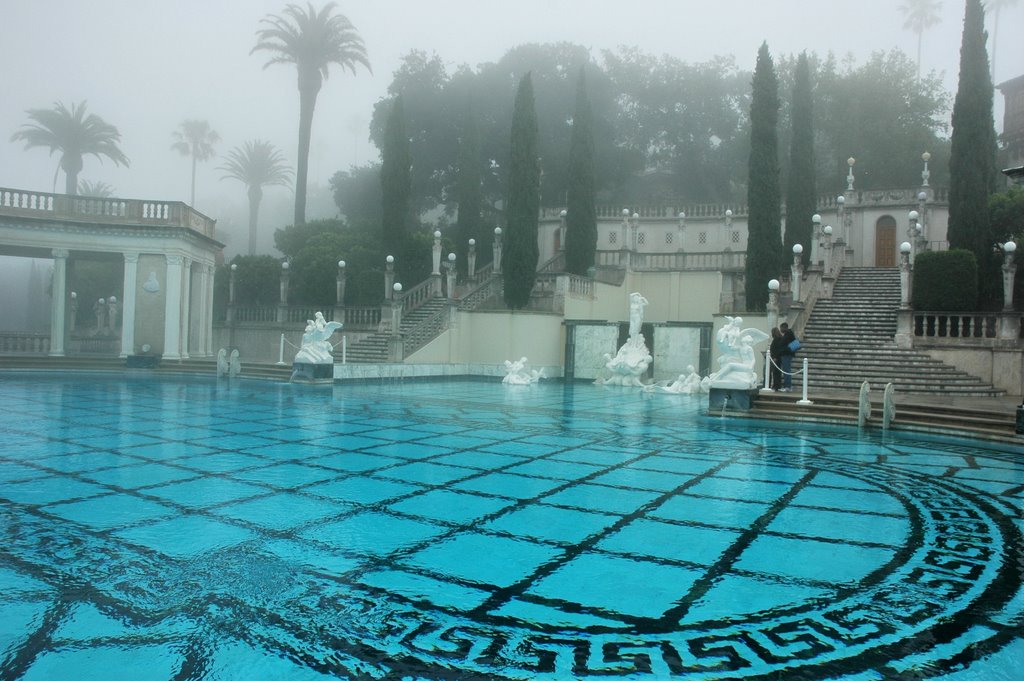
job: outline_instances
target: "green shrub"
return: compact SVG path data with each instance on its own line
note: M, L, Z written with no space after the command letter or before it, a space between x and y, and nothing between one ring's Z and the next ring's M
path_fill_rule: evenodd
M912 299L914 308L918 310L939 312L952 311L975 311L978 300L978 270L975 256L971 251L959 249L945 251L929 251L918 254L914 261Z

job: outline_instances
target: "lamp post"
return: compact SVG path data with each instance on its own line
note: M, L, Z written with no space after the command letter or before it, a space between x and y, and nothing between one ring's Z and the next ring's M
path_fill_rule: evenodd
M768 281L768 300L766 308L768 325L770 329L778 326L779 308L779 296L780 284L779 280L774 278Z
M918 205L918 209L920 217L919 225L917 231L918 244L917 245L917 252L922 252L928 249L928 212L927 207L928 195L927 191L922 190L917 194Z
M77 295L76 291L70 291L70 302L69 332L74 333L76 328L78 304Z
M567 211L563 208L560 212L560 219L558 245L560 250L565 251L565 242L567 223Z
M930 172L928 166L929 161L931 156L929 152L925 151L927 152L922 153L923 169L921 174L922 180L922 187L929 187Z
M677 252L684 252L684 241L686 222L686 213L681 210L678 214L678 237Z
M921 232L921 228L919 222L919 213L915 210L910 210L908 216L907 243L912 244L909 257L912 263L915 256L914 244L918 242Z
M848 182L847 191L854 192L854 176L853 169L856 162L855 158L851 156L847 160L848 167L847 184Z
M469 279L473 279L475 277L476 255L476 239L470 238L468 242L467 272Z
M436 276L440 276L441 244L442 232L438 230L433 233L432 262L432 266L433 268L431 274Z
M824 265L823 276L830 276L832 272L832 243L833 229L831 225L827 225L823 228L824 242Z
M845 244L849 244L849 227L847 221L847 215L845 209L846 197L841 194L836 197L837 211L837 223L842 231L842 242Z
M447 261L444 265L446 272L447 298L450 300L454 298L454 292L456 280L456 254L452 252L447 255Z
M390 255L386 255L385 276L385 298L389 300L393 298L394 272L394 256Z
M638 230L639 214L635 211L630 218L631 238L631 250L635 252L638 251Z
M912 250L912 245L908 242L903 242L900 246L900 263L899 267L900 271L900 307L906 309L910 307L910 279L912 268L912 262L911 258Z
M622 243L621 250L628 250L629 226L629 222L630 212L628 208L623 208L621 212L622 218Z
M798 243L793 245L792 249L793 255L793 263L791 267L791 285L792 301L795 303L800 300L800 288L803 271L803 260L802 258L803 246Z
M1004 262L1002 266L1003 280L1004 301L1003 312L1012 312L1013 308L1014 284L1015 273L1017 266L1014 260L1014 255L1017 245L1014 241L1007 241L1003 246L1004 258Z
M722 234L722 251L725 251L728 247L728 243L726 235L730 230L732 225L733 213L732 209L727 209L724 214L724 228Z
M226 314L226 320L229 324L234 322L236 297L235 293L236 289L235 285L237 268L238 268L237 263L232 263L229 269L229 296Z
M279 303L277 313L277 322L280 324L285 322L287 317L288 294L289 284L289 277L290 263L286 260L281 263Z
M821 224L822 220L821 215L816 213L812 217L812 233L811 250L810 265L817 266L821 263L820 256Z
M494 230L494 239L492 247L493 253L493 271L496 275L501 273L502 247L502 231L500 227L496 227Z
M344 323L344 302L346 283L346 262L340 259L337 263L338 268L336 278L336 299L333 320Z

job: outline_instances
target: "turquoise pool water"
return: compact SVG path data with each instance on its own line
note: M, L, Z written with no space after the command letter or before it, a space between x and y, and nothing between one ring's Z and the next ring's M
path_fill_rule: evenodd
M518 387L489 382L415 382L315 387L243 382L181 381L10 373L0 377L0 679L175 680L381 678L440 679L571 679L592 677L714 679L1018 679L1024 666L1022 569L1024 468L1019 451L965 440L881 435L840 428L775 425L701 415L705 399L554 382Z

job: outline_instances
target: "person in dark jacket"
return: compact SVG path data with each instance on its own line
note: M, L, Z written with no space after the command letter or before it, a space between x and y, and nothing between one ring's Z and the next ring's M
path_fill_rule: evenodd
M795 334L789 327L788 323L782 323L779 328L782 335L782 351L781 355L782 391L789 392L792 388L792 362L795 352L789 348L790 344L796 340Z
M782 353L785 348L782 333L778 327L772 327L771 334L772 338L769 349L769 355L771 363L769 370L769 389L777 391L782 388L781 359Z

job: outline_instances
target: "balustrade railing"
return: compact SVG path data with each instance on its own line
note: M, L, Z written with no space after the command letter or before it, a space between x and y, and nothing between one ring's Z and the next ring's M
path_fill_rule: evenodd
M0 187L0 213L29 217L41 217L94 223L160 225L188 228L213 238L216 221L181 202L126 199L109 197L101 198L39 192Z
M641 253L629 252L628 256L631 270L726 270L741 269L745 268L746 252L721 251L693 253L686 252L668 253ZM597 251L595 262L599 266L618 267L623 265L623 251Z
M997 338L998 316L994 314L960 313L914 312L914 333L915 337L960 339L981 338Z
M403 316L408 313L420 307L433 296L434 292L432 279L428 279L406 291L402 292L402 308Z
M415 352L435 338L448 327L450 313L447 306L440 308L432 314L421 320L414 326L403 331L402 337L403 341L403 350L406 356Z
M0 352L7 354L48 354L50 347L50 338L48 334L38 333L29 333L7 332L0 334Z

